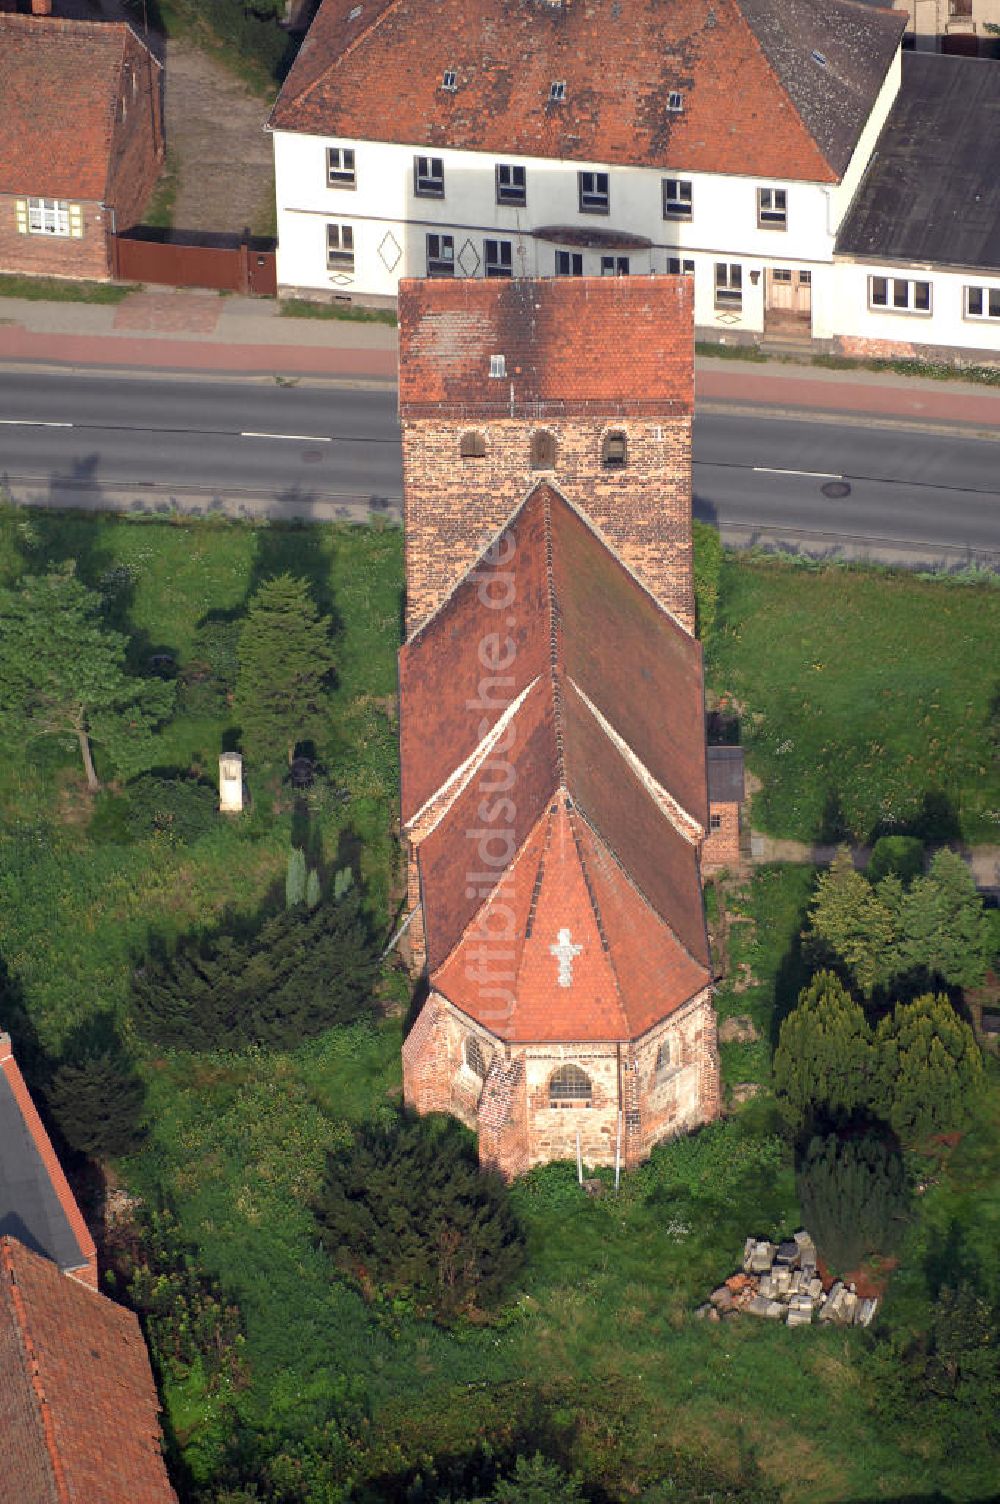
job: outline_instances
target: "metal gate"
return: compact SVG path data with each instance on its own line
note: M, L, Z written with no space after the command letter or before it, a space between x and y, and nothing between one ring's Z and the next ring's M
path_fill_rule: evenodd
M276 292L275 241L256 237L153 229L141 226L111 237L113 274L117 279L180 287L194 287L237 292L250 295L273 296Z

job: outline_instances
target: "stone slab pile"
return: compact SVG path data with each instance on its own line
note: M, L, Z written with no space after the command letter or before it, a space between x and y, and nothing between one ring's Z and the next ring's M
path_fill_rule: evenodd
M741 1271L728 1278L695 1313L697 1317L714 1321L740 1314L779 1321L790 1326L812 1325L814 1318L820 1323L869 1326L878 1307L877 1298L859 1298L854 1285L836 1281L826 1287L819 1273L816 1247L808 1232L799 1231L791 1239L777 1244L751 1237L746 1239Z

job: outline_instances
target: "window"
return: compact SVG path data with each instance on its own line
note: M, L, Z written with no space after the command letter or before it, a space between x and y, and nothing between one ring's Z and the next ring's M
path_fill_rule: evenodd
M445 196L443 163L442 159L434 157L416 156L414 160L414 190L415 196L441 198Z
M356 185L355 151L350 148L327 148L327 172L328 186L335 188L354 189Z
M714 812L710 814L710 829L713 831L717 831L721 829L722 823L722 818L720 814Z
M582 1069L575 1065L566 1065L553 1072L549 1085L549 1108L589 1108L592 1104L592 1085L590 1079Z
M681 219L690 220L692 216L692 183L688 180L665 178L663 182L663 219Z
M609 212L609 177L608 173L592 172L578 172L579 208L581 213L600 213L605 214Z
M428 233L426 237L426 264L428 277L454 276L454 240L452 235L436 233Z
M327 223L327 268L353 273L355 265L353 226L335 223Z
M811 286L811 271L807 270L800 270L798 274L800 286Z
M971 18L972 14L972 0L949 0L949 4L948 13L950 18Z
M489 277L512 277L512 243L506 240L486 239L484 243L484 276Z
M601 276L629 276L629 257L623 256L606 255L601 257Z
M930 282L873 276L869 280L869 305L874 309L894 310L898 312L931 313Z
M668 1038L662 1041L657 1052L654 1071L656 1081L661 1082L674 1074L682 1065L682 1053L679 1041L672 1041Z
M557 250L555 254L556 276L583 276L583 258L582 253Z
M468 1035L465 1041L464 1052L465 1063L469 1070L483 1080L487 1074L488 1064L479 1040L474 1035Z
M738 263L715 263L715 308L720 309L729 309L737 311L742 310L742 266Z
M450 92L456 92L457 88L457 76L455 71L449 69L444 71L441 85L443 91Z
M667 107L669 112L680 113L683 109L683 93L676 91L671 91L668 95L668 103Z
M988 288L981 286L966 286L965 291L965 312L967 317L974 318L1000 319L1000 288Z
M565 81L554 81L550 84L549 99L550 102L563 102L565 99L566 89L566 85Z
M613 430L606 433L602 442L601 462L603 467L609 469L620 469L625 467L627 463L627 437L624 431L618 430Z
M505 356L501 354L495 354L490 356L490 378L506 378L506 365Z
M763 228L787 229L787 190L772 188L758 188L757 193L758 225Z
M828 65L828 60L824 54L816 49L811 52L811 59L819 66L826 69Z
M683 259L676 257L667 257L667 270L669 275L694 275L694 263L692 259Z
M531 434L530 457L530 465L532 470L550 470L555 468L557 449L555 436L548 430L537 430Z
M485 435L477 431L467 431L461 435L460 444L460 457L464 459L479 459L485 457L486 450Z
M792 280L792 273L790 269L778 268L774 268L771 272L771 276L772 282L790 284Z
M526 202L526 171L524 166L500 163L496 168L496 203L504 205L524 206Z
M70 236L70 208L66 201L37 198L28 198L28 228L30 233L63 236Z

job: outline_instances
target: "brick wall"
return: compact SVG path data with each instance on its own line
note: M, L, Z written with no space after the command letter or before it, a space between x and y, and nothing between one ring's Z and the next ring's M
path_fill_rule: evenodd
M114 206L117 231L122 231L140 222L148 199L159 175L164 155L163 143L161 71L137 39L129 33L127 40L109 166L107 201Z
M438 606L537 481L551 480L586 514L619 556L688 630L693 631L691 512L691 422L685 416L654 422L632 418L607 420L565 416L532 424L520 419L463 423L458 420L410 419L403 421L403 445L408 635ZM607 429L626 431L629 463L619 471L601 467L602 438ZM556 437L556 464L553 470L532 470L530 461L531 433L543 427ZM473 428L484 436L486 453L483 458L460 458L461 434Z
M703 873L724 868L738 868L741 860L740 845L740 809L737 803L711 803L709 827L702 849L701 867ZM719 829L712 829L712 817L718 817Z
M71 201L80 211L80 234L67 236L22 233L17 226L25 224L26 195L2 194L0 198L0 272L101 280L109 277L109 267L106 234L106 217L98 203Z

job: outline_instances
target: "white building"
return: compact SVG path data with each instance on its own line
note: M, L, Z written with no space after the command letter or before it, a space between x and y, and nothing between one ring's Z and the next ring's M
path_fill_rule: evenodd
M272 112L277 196L279 292L389 302L401 276L609 275L689 272L694 276L696 335L726 342L839 337L852 275L834 263L837 238L900 89L903 16L848 0L605 0L325 0ZM855 334L876 339L866 295L846 320Z

